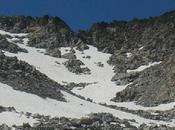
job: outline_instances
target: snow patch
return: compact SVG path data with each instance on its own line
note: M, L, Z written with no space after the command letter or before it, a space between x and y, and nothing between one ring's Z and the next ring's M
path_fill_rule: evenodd
M143 123L149 124L148 125L152 123L161 124L166 124L175 125L175 123L173 122L156 121L142 118L136 115L125 112L119 111L121 110L116 110L109 108L96 104L83 100L68 93L63 91L62 92L68 102L63 102L55 100L49 98L45 99L39 97L33 94L29 94L27 93L14 90L10 87L7 85L0 83L0 104L6 107L13 106L18 111L29 112L34 113L32 114L38 113L42 115L49 115L52 117L62 117L62 116L75 118L79 118L84 117L91 113L100 113L105 112L110 113L117 117L121 119L135 119L137 123L132 124L138 126ZM0 114L0 123L8 123L6 124L11 125L15 124L20 125L24 122L35 123L36 121L31 118L27 119L27 118L23 116L19 116L19 114L9 112L5 112Z
M29 53L21 53L15 54L7 52L5 54L8 56L16 56L21 60L25 61L30 64L34 66L41 72L45 74L50 78L61 84L65 84L62 82L66 82L68 83L72 82L77 83L89 83L96 82L96 84L91 84L80 90L76 88L72 90L76 94L84 96L84 97L93 99L95 102L102 103L109 101L114 97L117 92L121 91L127 87L125 86L117 86L114 82L110 82L114 74L113 70L113 66L110 66L107 62L109 58L112 55L108 54L107 54L97 51L97 48L93 47L94 46L89 46L89 50L85 50L83 54L81 51L76 50L76 53L77 59L81 60L85 65L87 67L91 70L91 74L89 75L77 75L68 71L66 67L62 64L68 59L59 58L55 58L47 55L45 55L40 51L44 52L46 50L42 49L38 49L21 44L17 44L19 47L24 48L29 51L27 52ZM60 48L62 54L69 53L67 52L71 49L70 47L62 48L64 47ZM93 64L96 62L101 62L104 66L99 68L96 64ZM88 56L92 57L90 59L84 58L82 57L84 56Z
M140 72L152 66L153 66L157 65L161 63L161 60L160 62L156 62L150 63L147 65L143 65L134 70L127 70L127 73L138 72Z
M13 112L3 112L1 113L0 114L0 125L5 124L9 126L10 127L14 126L12 125L16 125L19 126L24 124L22 123L29 123L32 127L33 123L34 123L38 122L34 119L30 117L28 119L26 116Z
M146 111L150 110L155 111L165 111L173 109L175 106L175 102L173 102L165 104L161 104L157 106L153 107L146 107L139 105L138 105L134 102L108 102L107 104L111 105L115 105L120 107L124 107L129 109L132 110L142 110Z
M128 58L132 57L132 53L126 53L127 58Z
M144 47L143 46L138 49L141 50L144 48Z
M24 37L28 35L27 33L18 33L20 34L15 33L11 33L1 30L0 29L0 34L3 35L8 35L12 37Z
M27 38L23 38L23 41L24 45L27 45L29 41L29 39Z

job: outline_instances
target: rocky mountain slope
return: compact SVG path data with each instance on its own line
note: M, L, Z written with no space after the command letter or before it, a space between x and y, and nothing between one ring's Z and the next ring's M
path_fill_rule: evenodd
M79 37L81 37L86 42L95 46L100 50L106 52L111 53L112 55L108 62L109 63L115 66L114 70L116 74L112 79L112 81L116 81L117 84L127 84L132 82L133 84L129 85L125 90L121 92L116 94L116 98L113 99L116 101L137 101L137 103L146 106L153 106L158 104L171 102L175 100L174 95L175 86L174 81L174 70L173 66L174 62L175 44L175 29L174 25L175 19L175 12L174 11L163 14L159 17L152 18L139 20L137 19L129 22L121 21L115 21L109 24L107 23L98 23L93 25L89 31L83 31L79 33ZM127 70L134 70L144 65L148 65L154 62L160 62L161 60L161 64L151 68L143 70L143 72L138 72L134 71L130 72Z
M175 100L175 25L175 11L171 11L158 17L143 19L135 19L131 21L115 21L108 23L103 22L94 24L90 29L81 31L77 33L73 32L69 26L64 21L57 17L46 16L41 17L11 16L0 16L0 114L0 129L4 130L13 128L16 129L46 129L50 130L59 129L80 129L84 130L89 129L120 130L174 130L175 124L174 112Z
M40 96L44 98L48 97L59 100L64 101L63 95L62 95L60 91L61 85L60 85L55 82L51 80L45 75L36 70L34 67L22 61L20 61L15 57L8 57L2 54L0 57L0 82L8 85L13 87L16 90L24 91L25 92L35 94Z

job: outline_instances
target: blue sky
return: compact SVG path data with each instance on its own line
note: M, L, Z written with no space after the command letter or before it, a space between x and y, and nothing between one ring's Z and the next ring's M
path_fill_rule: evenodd
M151 16L157 16L167 11L174 10L175 8L175 0L0 0L0 14L3 15L24 15L41 16L45 14L48 14L54 16L58 16L68 23L74 30L82 29L86 29L91 25L96 22L103 21L109 22L113 20L129 20L135 18L143 18Z

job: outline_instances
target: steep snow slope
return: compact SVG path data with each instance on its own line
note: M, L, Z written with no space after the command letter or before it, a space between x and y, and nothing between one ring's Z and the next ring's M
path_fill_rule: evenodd
M76 49L76 54L77 58L81 60L91 71L91 75L77 75L68 71L62 63L68 60L61 58L55 58L42 54L46 51L43 49L38 49L31 47L26 46L28 39L23 37L24 44L17 44L21 47L27 49L29 53L23 53L13 54L8 52L4 53L9 56L17 56L21 60L25 61L34 66L40 71L59 83L63 84L66 82L71 83L69 82L80 83L95 83L89 85L84 88L74 88L72 91L77 94L79 94L87 98L91 98L94 102L98 103L102 102L106 103L120 106L124 106L130 109L141 109L146 110L150 109L157 110L166 110L166 106L169 109L173 108L174 103L161 105L153 108L147 108L135 105L133 102L127 103L129 102L121 103L114 103L109 100L114 97L117 92L121 91L127 87L125 86L116 86L111 80L114 74L113 67L107 64L107 60L109 59L110 55L102 52L98 52L96 48L92 46L87 50L86 49L83 53L77 50ZM116 116L122 118L131 119L135 119L139 124L143 123L147 123L168 124L168 122L164 122L154 121L142 118L138 116L124 112L108 108L92 103L82 100L65 92L61 92L65 95L65 98L69 101L68 103L60 102L50 99L45 100L37 96L13 90L8 86L1 84L1 89L2 95L0 104L6 106L13 106L19 111L37 113L54 116L79 117L86 116L87 114L99 112L107 112L111 113ZM13 37L18 36L28 36L23 34L16 34L14 35L7 32L0 31L0 33L2 32ZM62 54L67 53L66 50L71 48L61 48ZM7 39L11 42L16 41L16 37L11 39ZM101 67L96 64L100 62L105 66ZM83 58L90 55L91 59ZM12 96L5 97L7 94ZM169 124L173 125L174 121ZM7 92L6 95L2 93ZM20 102L21 104L17 103Z
M150 124L150 123L163 124L168 124L172 127L174 122L170 122L156 121L142 118L138 116L124 112L117 110L112 109L96 104L83 100L71 95L71 94L64 92L62 92L68 102L62 102L47 98L48 99L44 99L32 94L27 93L14 90L10 87L4 84L0 83L0 104L6 107L13 106L17 111L28 112L34 114L38 113L42 115L50 115L51 117L55 117L55 116L59 117L63 116L68 117L72 117L77 118L84 117L91 113L105 112L113 114L113 115L122 119L135 119L138 124L134 123L133 124L137 126L138 126L143 123ZM18 114L17 114L6 112L2 113L0 113L0 120L2 116L2 120L0 121L0 125L2 123L7 123L11 125L14 123L20 125L24 122L28 122L33 123L37 121L33 119L26 119L26 117L22 116L21 115L21 119Z
M77 50L76 49L76 54L77 58L81 60L85 65L87 67L91 70L91 74L89 75L77 75L68 71L67 68L61 63L63 63L68 60L66 59L60 58L56 58L46 55L42 54L46 51L43 49L38 49L31 47L26 46L28 40L29 39L25 38L23 40L25 44L19 44L17 45L23 48L27 49L29 53L21 53L15 54L7 52L5 54L9 56L16 56L21 60L25 61L34 66L41 72L47 75L47 76L61 84L73 82L76 83L94 83L85 87L85 88L76 87L71 91L79 95L81 95L87 98L93 99L94 102L99 103L106 103L110 105L115 105L135 110L169 110L173 108L175 104L175 103L173 103L163 104L156 107L144 107L137 105L133 102L129 102L115 103L111 101L110 100L110 99L114 98L116 93L121 91L125 89L128 85L122 86L117 86L114 82L110 82L114 74L113 70L113 66L110 66L107 62L110 56L110 54L102 53L103 52L98 52L96 48L92 46L89 46L89 50L85 50L83 53ZM162 62L155 62L148 65L147 65L139 67L140 68L145 69L154 65L160 64ZM68 53L67 50L70 50L70 47L62 48L60 48L62 54ZM99 67L96 63L100 62L104 65L103 67ZM11 38L13 39L8 39L8 41L12 42L16 40L16 38ZM141 69L136 69L138 70L131 70L134 71L141 71ZM87 56L89 56L92 58L83 58Z
M45 74L52 79L53 79L59 83L63 84L63 82L68 82L68 83L72 82L77 83L96 83L87 86L79 92L79 88L74 89L73 92L81 95L85 97L93 99L96 102L107 102L114 97L115 97L116 92L122 91L122 90L126 88L126 86L116 86L115 83L111 82L112 76L114 75L113 68L113 67L107 64L107 60L109 59L110 55L111 54L107 54L100 52L98 52L96 48L92 46L90 46L89 50L85 50L83 54L80 51L76 50L76 54L77 58L81 60L85 65L87 67L91 70L91 74L89 75L77 75L68 71L68 70L63 64L67 59L51 57L43 54L46 51L43 49L38 49L30 47L25 46L27 45L17 44L21 47L27 49L29 53L22 53L14 54L6 52L6 55L11 56L16 56L21 60L25 61L32 65L33 65L40 71ZM66 53L65 50L70 50L70 48L66 47L68 48L61 48L61 50L62 54ZM97 62L100 62L105 65L102 67L97 66ZM86 58L82 58L85 56L90 56L91 58L90 59ZM8 39L8 41L13 41L13 39ZM61 64L56 64L59 63Z

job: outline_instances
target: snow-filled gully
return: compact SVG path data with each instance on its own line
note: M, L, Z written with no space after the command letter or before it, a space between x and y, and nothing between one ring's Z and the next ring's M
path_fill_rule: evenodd
M128 86L116 86L116 84L111 81L112 77L114 74L113 67L106 63L110 56L111 55L97 51L96 47L90 46L90 48L82 53L76 49L76 54L77 58L83 62L91 71L91 75L77 75L68 71L62 63L66 61L66 59L60 58L56 58L48 56L43 54L44 49L38 49L31 47L26 46L28 40L27 38L23 38L24 44L17 44L21 47L27 49L29 53L20 53L16 54L5 52L5 55L10 56L17 56L21 60L25 61L34 66L41 72L45 74L50 78L56 81L61 84L73 82L76 83L96 83L92 84L80 89L77 87L72 90L75 94L79 95L92 99L95 103L94 103L89 102L76 97L66 92L62 91L64 95L68 102L62 102L51 99L43 99L35 95L22 92L14 90L10 87L4 84L0 83L0 105L8 107L14 106L17 111L30 112L34 114L37 113L45 115L56 116L60 117L62 116L69 117L78 118L86 116L91 113L106 112L113 114L113 115L122 119L135 119L137 123L136 126L137 126L143 123L149 124L153 123L160 124L164 124L172 126L175 126L175 121L170 122L158 121L143 118L136 115L121 111L102 106L96 103L101 103L105 103L109 105L113 105L125 107L129 109L138 110L159 110L163 111L172 109L174 107L175 103L163 104L159 106L155 107L143 107L137 105L133 102L116 103L109 101L114 97L117 92L124 90ZM15 113L5 112L0 114L0 120L1 118L0 124L5 123L9 125L16 124L22 124L22 121L32 123L37 121L31 118L29 119L24 117L20 118ZM4 31L0 31L0 34L5 35L9 35L13 37L23 37L27 36L27 34L12 34ZM62 54L66 53L66 50L70 50L70 48L60 48ZM100 62L105 66L101 67L97 66L96 62ZM11 39L7 39L11 42L17 38L13 38ZM6 120L8 115L12 115L10 119ZM84 56L89 56L92 58L84 58ZM60 64L55 63L59 62ZM152 66L152 64L149 65Z

